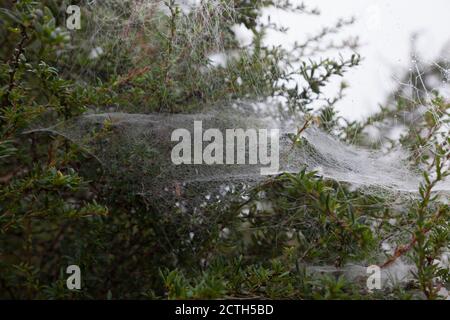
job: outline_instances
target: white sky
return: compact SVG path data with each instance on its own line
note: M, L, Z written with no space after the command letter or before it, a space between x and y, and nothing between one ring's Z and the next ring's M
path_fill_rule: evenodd
M266 13L271 15L271 21L290 28L287 35L273 34L268 35L268 43L288 45L296 40L301 41L307 35L311 35L325 26L330 26L340 18L346 18L354 16L358 21L344 33L348 35L358 35L363 45L358 52L365 58L361 66L345 75L345 79L350 85L346 97L338 106L341 115L350 119L360 119L377 110L379 104L384 102L387 94L395 87L395 76L400 77L411 65L410 49L411 35L415 32L419 32L417 47L423 59L431 61L441 54L444 47L450 39L450 0L363 0L307 0L303 2L310 6L319 8L322 14L318 17L313 17L271 10ZM331 84L330 94L334 91Z

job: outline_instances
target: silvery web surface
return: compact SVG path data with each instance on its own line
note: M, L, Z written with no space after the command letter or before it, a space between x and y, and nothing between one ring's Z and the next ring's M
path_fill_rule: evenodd
M115 112L103 113L89 113L69 121L31 131L37 133L52 134L64 137L82 148L96 159L109 177L122 181L125 176L133 188L126 188L145 198L152 206L164 209L176 207L185 213L202 213L202 207L210 203L225 205L226 197L236 191L239 199L247 200L246 190L271 178L260 174L261 165L173 165L171 158L171 150L178 142L171 142L171 135L174 130L182 128L189 130L193 138L194 121L202 121L203 132L210 128L217 128L225 135L225 129L280 129L280 174L286 172L294 174L305 168L316 171L319 176L349 185L366 194L383 195L394 206L400 206L417 194L422 178L420 173L409 166L407 151L402 149L391 150L387 153L347 144L313 126L306 129L301 135L301 144L293 144L292 137L304 123L303 119L283 120L273 112L263 112L237 107L228 107L226 111L212 111L196 114L135 114ZM306 266L309 273L343 275L350 279L367 279L366 262L346 265L338 269L331 266ZM391 265L383 269L381 273L383 285L392 285L410 280L414 266L400 258ZM442 195L441 199L447 201L450 190L450 185L448 179L434 188Z
M46 132L61 135L82 147L99 161L108 173L124 177L133 182L137 192L149 197L165 197L169 195L183 196L188 199L211 193L213 189L229 184L241 183L250 186L270 178L262 175L260 169L268 166L259 164L229 165L198 165L190 164L174 165L171 159L172 148L179 142L171 142L171 135L174 130L182 128L189 130L193 138L194 121L202 121L203 132L210 128L219 129L225 137L225 129L280 129L280 174L285 172L296 173L305 168L309 171L313 170L325 178L348 184L366 192L416 193L421 180L421 174L408 166L406 151L399 149L384 153L347 144L313 126L305 130L301 135L302 142L294 146L291 138L303 121L286 121L263 115L231 108L231 111L219 111L196 114L141 114L115 113L87 114L73 120L47 128L42 128L36 131ZM450 185L448 180L438 184L435 190L447 196L450 190ZM248 155L248 143L246 145L244 152ZM203 142L204 148L210 142Z

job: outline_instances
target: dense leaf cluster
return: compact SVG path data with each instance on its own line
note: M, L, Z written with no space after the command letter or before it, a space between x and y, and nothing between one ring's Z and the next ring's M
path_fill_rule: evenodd
M172 0L159 3L166 10L150 10L144 19L133 19L133 1L113 1L109 4L99 4L96 10L81 2L84 26L81 31L68 31L64 27L66 0L23 1L1 1L0 16L0 249L0 299L153 298L312 298L316 299L437 297L439 289L449 285L449 269L435 263L449 247L449 207L434 196L433 187L448 174L449 144L448 132L442 132L442 124L449 119L449 104L436 93L428 102L429 110L408 124L408 131L399 142L412 151L413 163L425 173L418 198L394 207L390 196L368 195L341 183L325 180L316 173L307 171L275 177L252 190L235 190L235 197L227 204L211 203L200 212L186 213L179 209L164 208L131 191L133 181L122 175L106 176L100 163L82 148L61 137L27 132L34 127L68 120L90 110L136 112L187 112L240 99L262 100L268 97L283 98L291 112L302 114L309 125L315 125L346 141L368 145L364 132L367 126L385 124L402 112L412 113L419 104L418 99L404 99L399 95L385 108L365 122L345 123L333 108L347 87L343 81L339 97L324 97L322 89L333 77L342 77L346 70L360 64L360 57L354 52L339 59L326 58L314 59L308 52L320 53L329 50L355 49L357 44L351 41L324 46L325 38L338 32L353 21L341 21L303 43L297 43L293 51L264 45L264 35L269 29L284 30L272 24L261 24L258 19L264 7L273 6L306 14L319 14L303 6L294 7L287 1L203 1L199 11L185 12ZM386 288L381 292L368 292L364 277L350 281L341 275L340 268L351 262L388 265L408 256L416 266L413 283ZM66 267L73 263L82 268L82 291L68 291L65 285ZM253 34L252 44L244 48L234 39L233 24L244 24ZM211 66L210 56L217 50L232 52L226 65ZM307 271L310 265L332 265L339 271L325 275ZM391 254L384 254L380 248L387 239L398 248ZM107 18L118 14L122 17L120 33ZM290 87L285 84L299 76L306 82L304 86ZM322 101L324 107L314 112L310 104ZM106 29L98 30L99 21Z

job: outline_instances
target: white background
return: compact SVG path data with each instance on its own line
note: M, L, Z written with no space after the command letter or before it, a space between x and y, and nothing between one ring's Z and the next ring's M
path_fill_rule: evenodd
M362 45L358 51L364 59L361 66L345 75L345 79L350 85L344 100L339 103L338 108L340 114L349 119L360 119L378 110L379 104L385 102L387 94L395 88L396 79L402 76L411 66L411 60L410 51L412 34L418 33L417 49L423 61L432 62L436 57L444 55L450 36L450 0L320 0L303 1L306 5L319 8L322 14L318 17L288 13L276 10L267 10L264 18L270 15L272 21L289 28L288 34L284 35L277 33L269 33L267 42L273 44L280 44L287 47L296 40L300 41L308 35L312 35L323 27L332 25L340 18L347 18L353 16L357 19L356 23L345 31L344 35L359 35ZM330 94L335 91L336 85L332 84L328 90Z

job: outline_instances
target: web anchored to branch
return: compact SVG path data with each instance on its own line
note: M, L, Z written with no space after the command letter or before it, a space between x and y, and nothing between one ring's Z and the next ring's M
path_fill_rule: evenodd
M279 148L279 170L274 174L280 174L284 172L296 173L305 168L329 179L346 183L369 193L389 192L394 193L416 193L421 179L419 173L408 167L406 150L397 149L385 154L359 147L348 145L314 127L309 127L301 134L301 138L293 145L293 137L297 131L292 122L261 117L236 110L231 112L196 114L150 114L146 115L140 114L111 113L86 115L69 122L38 131L55 133L63 136L86 149L99 160L107 171L113 174L127 175L141 193L149 197L173 195L189 197L190 194L195 194L194 198L201 194L207 195L219 186L241 183L248 185L254 185L269 177L261 175L262 164L249 164L249 142L243 146L246 157L246 164L174 164L170 154L177 143L171 140L171 136L174 131L181 128L186 129L194 137L194 121L201 121L203 130L214 129L224 132L228 129L280 129ZM438 185L434 190L446 194L450 193L450 185L447 181ZM270 148L258 141L258 147ZM238 145L234 152L239 152ZM206 140L202 145L207 146Z

